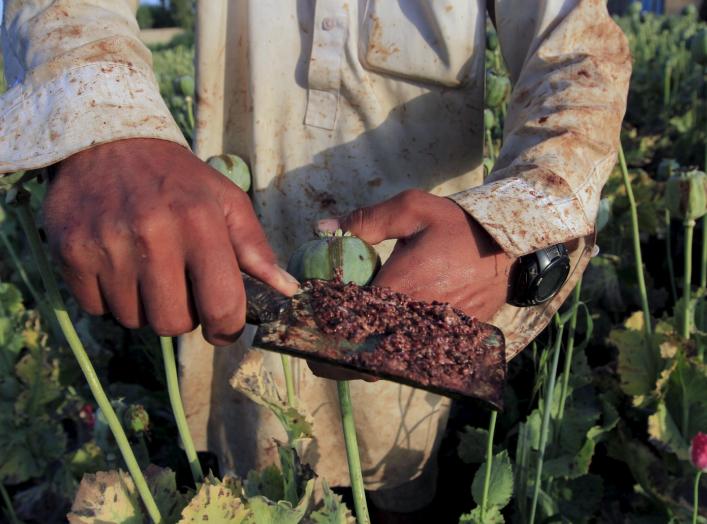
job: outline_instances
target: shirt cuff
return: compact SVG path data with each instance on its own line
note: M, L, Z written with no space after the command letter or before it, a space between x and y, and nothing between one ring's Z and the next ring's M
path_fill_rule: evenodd
M16 85L0 96L0 173L41 168L58 162L73 154L99 144L129 138L156 138L178 143L188 148L188 144L155 86L155 81L140 70L127 64L103 62L87 64L68 70L36 87L24 83Z
M557 177L540 168L535 168L536 173L524 173L524 176L510 176L448 196L472 216L494 239L507 254L515 258L534 252L549 246L561 243L591 234L594 228L594 216L588 216L577 193L571 196L553 194L546 189L548 179L554 179L559 182Z

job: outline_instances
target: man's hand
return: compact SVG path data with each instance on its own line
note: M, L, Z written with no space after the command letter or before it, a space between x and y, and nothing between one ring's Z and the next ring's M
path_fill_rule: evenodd
M510 270L513 262L482 227L452 200L416 190L409 190L375 206L359 209L341 219L326 219L319 223L319 230L332 231L340 228L350 232L371 244L377 244L387 239L398 239L393 252L376 277L372 284L391 288L420 300L446 302L483 321L488 321L508 299ZM335 373L331 366L311 365L315 374L329 378L362 378L343 371Z
M111 312L123 326L135 328L148 324L160 335L171 336L187 333L201 322L205 339L216 345L226 345L237 338L245 323L245 296L240 270L250 274L285 294L292 295L298 288L298 282L278 266L246 193L184 148L171 142L152 139L128 139L100 145L69 157L59 165L44 202L45 227L52 250L60 264L64 279L82 307L89 313L98 315Z

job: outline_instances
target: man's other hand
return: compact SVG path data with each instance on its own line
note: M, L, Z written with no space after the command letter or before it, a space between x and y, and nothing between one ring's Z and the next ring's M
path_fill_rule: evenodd
M110 312L124 327L135 328L148 324L160 335L173 336L188 332L201 322L205 339L216 345L226 345L237 338L245 323L245 297L240 269L289 296L299 288L297 281L278 266L246 193L183 147L167 141L152 139L127 139L97 146L69 157L58 165L44 204L45 227L53 253L59 262L62 275L81 306L89 313L98 315Z
M483 321L488 321L508 299L509 275L513 261L475 220L452 200L417 190L408 190L372 207L358 209L336 223L326 220L320 222L320 229L339 227L374 245L388 239L397 239L393 252L376 277L372 284L391 288L420 300L446 302Z

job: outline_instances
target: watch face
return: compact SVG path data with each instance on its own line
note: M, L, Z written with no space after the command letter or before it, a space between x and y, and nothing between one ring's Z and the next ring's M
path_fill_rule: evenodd
M541 277L538 278L535 284L536 288L535 299L538 303L546 301L554 295L561 287L564 283L569 272L569 263L564 259L558 259L546 268Z

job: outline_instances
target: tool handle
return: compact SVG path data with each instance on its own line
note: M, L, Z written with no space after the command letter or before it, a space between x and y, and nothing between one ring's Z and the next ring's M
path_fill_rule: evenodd
M290 299L261 281L254 278L244 273L240 273L244 284L247 302L246 319L248 323L257 325L274 321L278 318L281 312L290 301Z

